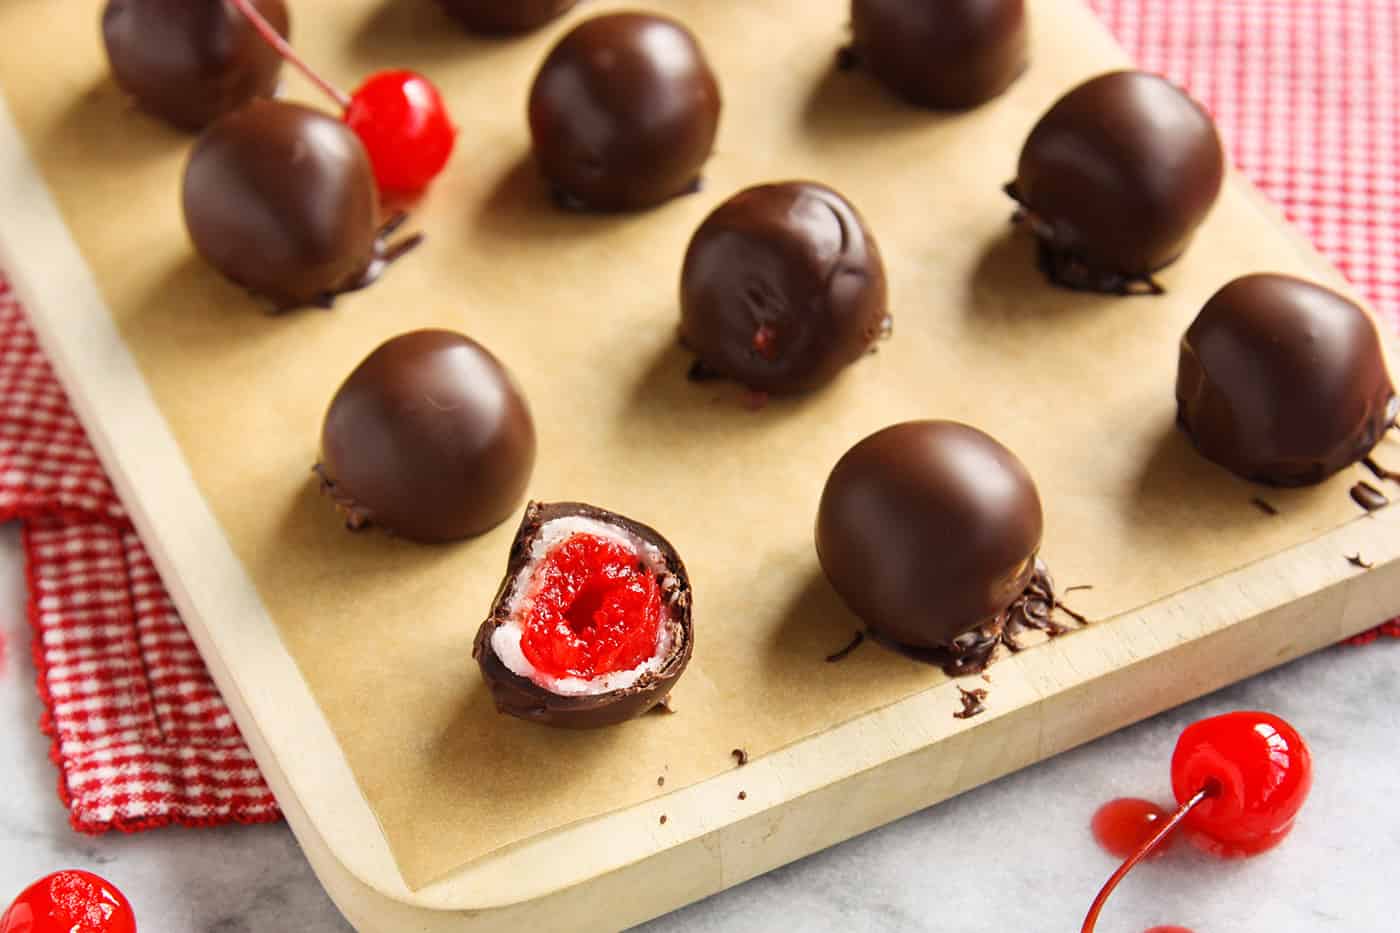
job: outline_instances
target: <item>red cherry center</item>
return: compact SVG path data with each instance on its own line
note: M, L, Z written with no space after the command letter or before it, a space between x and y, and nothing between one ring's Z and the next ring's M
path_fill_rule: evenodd
M81 870L64 870L41 878L23 891L0 918L0 933L135 933L136 927L133 911L125 897L114 885L97 875Z
M1150 801L1134 798L1120 798L1104 804L1095 813L1091 821L1091 830L1098 843L1109 853L1121 859L1129 856L1154 836L1169 815L1167 811ZM1148 857L1157 858L1164 854L1169 846L1169 840L1154 849Z
M522 652L536 670L549 676L586 678L633 669L656 654L658 633L664 614L661 592L654 577L631 548L600 536L585 533L575 534L551 548L534 569L530 588L531 598L522 622Z
M1173 792L1180 803L1205 787L1212 793L1186 817L1185 825L1193 842L1209 852L1224 857L1251 855L1273 848L1288 834L1312 784L1311 754L1301 736L1287 722L1272 714L1252 711L1225 714L1194 723L1182 733L1172 759Z
M387 193L414 194L425 188L443 169L453 149L455 132L437 89L423 77L411 71L395 70L375 73L353 94L345 115L346 124L359 136L366 148L381 190Z

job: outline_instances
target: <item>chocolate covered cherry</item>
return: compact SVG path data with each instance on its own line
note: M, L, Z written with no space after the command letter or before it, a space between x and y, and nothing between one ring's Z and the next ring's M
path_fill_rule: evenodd
M1151 275L1180 257L1217 198L1224 176L1224 156L1214 123L1202 107L1165 78L1139 71L1118 71L1092 78L1063 95L1034 126L1021 151L1016 179L1005 189L1022 207L1018 215L1040 240L1042 266L1053 282L1071 288L1114 293L1160 292Z
M378 347L350 375L331 401L323 426L318 474L353 530L372 524L412 540L434 544L480 534L508 518L522 499L533 468L536 446L533 422L525 400L505 368L485 348L466 337L446 330L420 330L397 336Z
M108 0L102 19L103 38L114 81L147 111L181 129L198 130L255 97L271 97L277 88L282 59L276 51L260 39L252 23L225 0ZM258 11L283 37L289 33L289 16L284 0L251 0Z
M570 10L579 0L439 0L442 6L472 31L488 34L500 34L522 32L537 28Z

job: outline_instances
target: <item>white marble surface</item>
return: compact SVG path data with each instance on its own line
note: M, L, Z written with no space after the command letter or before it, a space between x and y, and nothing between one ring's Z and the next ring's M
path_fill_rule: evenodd
M1101 933L1137 933L1154 924L1178 923L1202 933L1342 930L1363 933L1397 930L1392 894L1400 855L1400 796L1395 779L1400 712L1400 639L1364 648L1333 648L1012 776L648 924L644 933L708 933L712 931L1073 931L1115 861L1095 848L1086 828L1096 804L1119 795L1169 799L1168 760L1178 731L1197 717L1236 708L1264 708L1290 719L1310 741L1317 763L1314 792L1291 839L1272 854L1242 862L1220 863L1182 848L1138 871L1120 888L1099 926ZM63 867L86 867L114 880L132 899L142 933L225 933L285 931L328 933L347 930L282 824L214 830L168 830L90 839L71 832L55 791L56 774L36 724L41 710L33 687L18 535L0 528L0 628L8 649L0 670L0 905L41 874Z

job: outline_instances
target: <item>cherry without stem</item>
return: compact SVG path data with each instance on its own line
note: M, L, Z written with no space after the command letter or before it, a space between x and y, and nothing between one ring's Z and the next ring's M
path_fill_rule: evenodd
M126 898L114 885L97 875L77 869L56 872L36 881L20 894L0 918L0 933L137 933L134 914Z
M353 95L347 95L313 70L248 0L231 0L234 6L252 23L264 40L340 107L345 121L365 145L381 193L411 195L421 192L443 169L455 144L455 132L439 92L426 78L407 70L390 70L371 75Z

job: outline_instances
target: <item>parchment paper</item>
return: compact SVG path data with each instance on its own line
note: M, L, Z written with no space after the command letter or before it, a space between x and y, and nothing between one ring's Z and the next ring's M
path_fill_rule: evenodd
M1034 67L1001 99L969 114L942 117L900 106L864 76L833 70L848 14L843 0L683 0L625 5L667 11L690 24L708 51L726 94L721 136L701 193L635 216L578 216L555 211L529 163L523 105L536 64L568 24L622 4L594 0L542 33L506 42L467 38L426 0L298 0L293 35L303 54L346 87L374 68L412 66L441 85L462 131L451 167L412 218L429 240L369 291L342 299L334 310L272 317L192 255L179 214L179 178L190 141L132 109L107 78L97 30L99 4L8 0L0 10L4 93L192 469L330 722L412 888L475 858L533 835L684 787L733 767L731 748L761 755L942 681L941 674L868 644L839 665L822 662L859 628L821 577L811 540L816 504L829 467L856 440L889 423L916 417L953 417L985 428L1019 453L1038 480L1047 511L1044 554L1061 584L1093 584L1072 601L1095 619L1115 616L1309 539L1361 514L1346 493L1359 468L1311 490L1259 490L1202 461L1173 426L1177 338L1207 296L1231 277L1258 269L1331 276L1239 183L1230 185L1184 260L1163 274L1167 297L1120 299L1053 290L1034 268L1032 242L1007 224L1012 205L1001 193L1030 124L1068 86L1123 59L1077 0L1032 1ZM514 520L471 543L428 548L377 534L349 535L311 480L321 416L339 381L381 340L423 325L457 328L484 342L517 374L535 410L541 450L531 496L589 500L655 525L674 542L693 573L697 649L674 697L677 712L590 734L558 732L496 715L470 656L471 639L502 573ZM817 178L848 194L874 229L890 270L895 336L823 393L750 411L737 388L687 382L688 356L675 345L677 275L688 236L713 205L747 184L797 177ZM287 95L321 104L300 77L288 73ZM1271 518L1250 503L1259 494L1282 512ZM1400 444L1389 440L1378 456L1400 461Z

